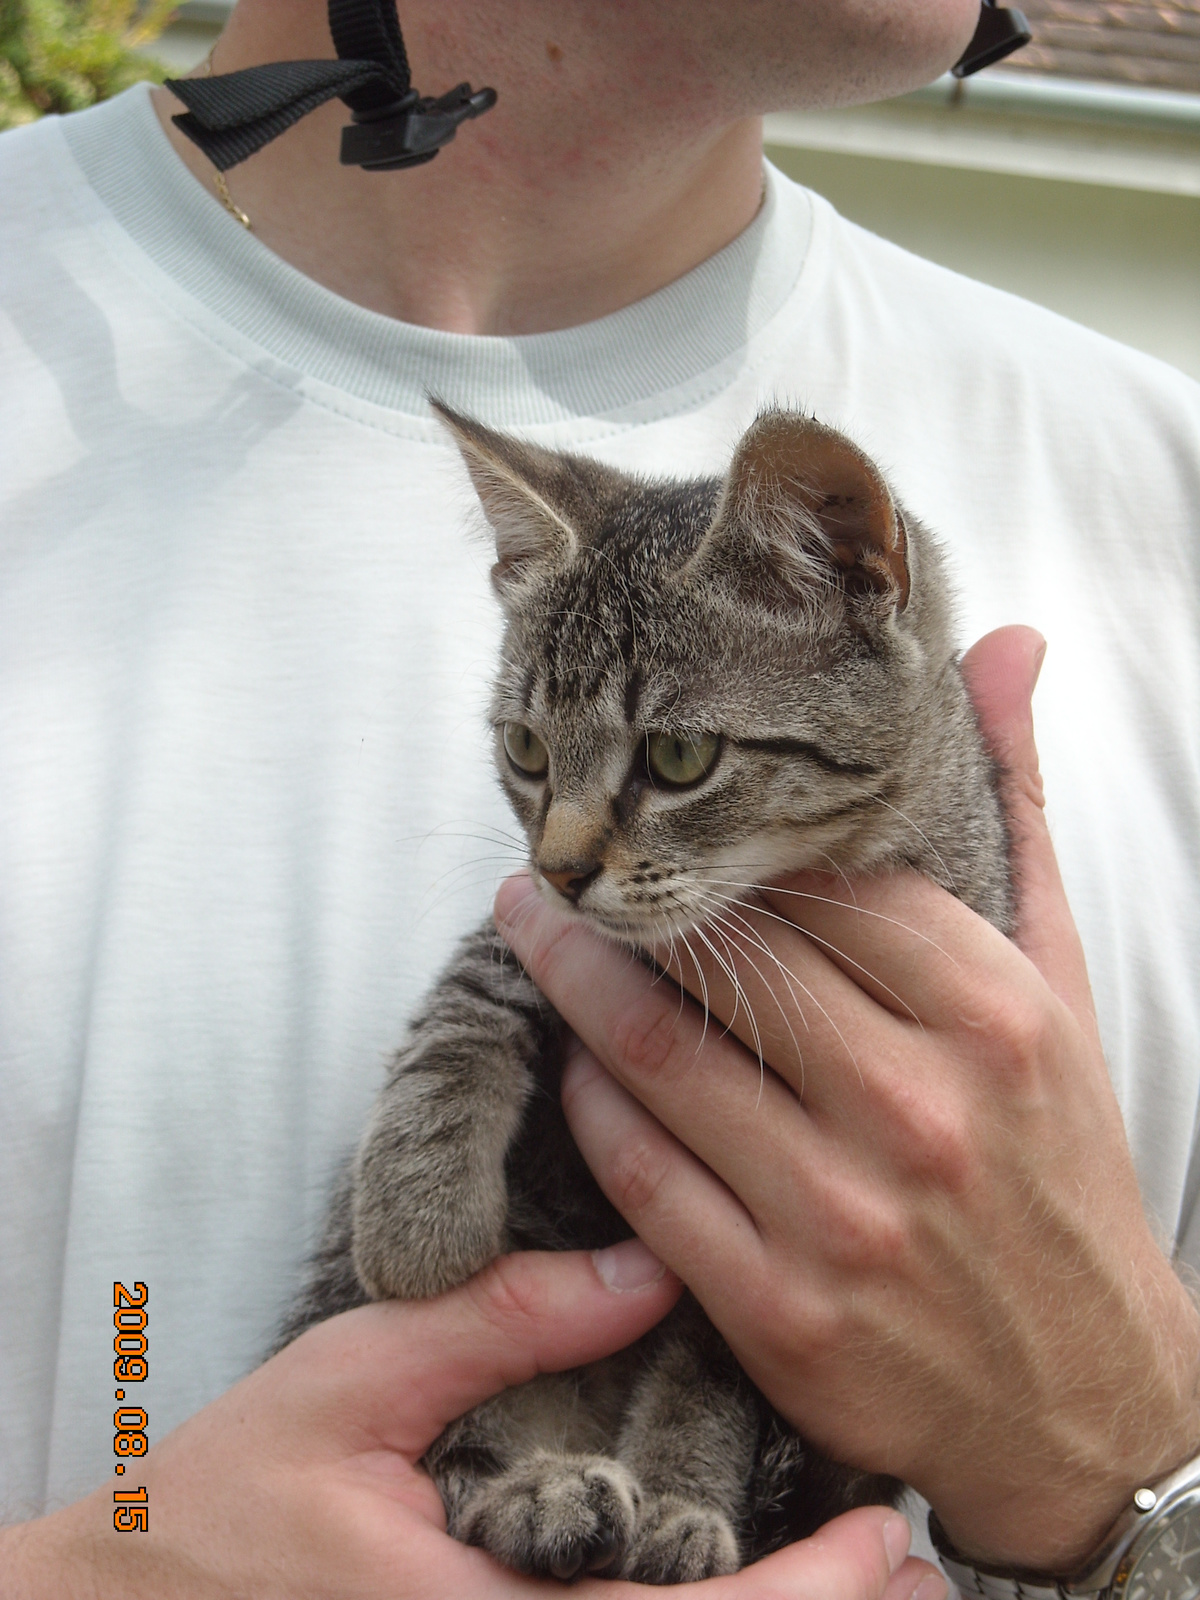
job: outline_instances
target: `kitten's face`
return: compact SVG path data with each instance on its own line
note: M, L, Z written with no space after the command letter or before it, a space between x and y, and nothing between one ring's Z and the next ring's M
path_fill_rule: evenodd
M494 707L497 770L529 841L531 863L543 892L616 935L641 943L687 931L754 886L792 868L863 862L870 856L870 819L887 791L894 697L879 669L859 652L831 652L826 642L808 650L794 627L764 612L747 616L720 587L696 581L657 582L617 533L585 551L510 626ZM707 520L685 530L694 549ZM640 524L665 508L644 504ZM613 570L630 574L631 583L613 582ZM874 708L865 727L861 700Z
M890 792L904 760L906 724L920 690L919 648L897 618L910 599L905 528L876 469L843 437L791 413L768 413L743 437L726 480L646 484L590 462L535 449L446 412L497 537L496 585L509 620L493 704L498 771L527 836L536 880L547 897L632 943L665 940L712 918L754 886L792 868L870 866L884 848Z

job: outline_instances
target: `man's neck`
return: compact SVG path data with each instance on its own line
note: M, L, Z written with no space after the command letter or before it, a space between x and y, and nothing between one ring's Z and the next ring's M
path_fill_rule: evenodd
M228 189L264 244L305 274L351 301L404 321L466 334L530 334L574 325L609 314L676 279L726 245L752 221L761 197L761 124L754 118L725 116L705 101L670 39L647 36L636 60L599 59L601 42L587 36L588 6L538 4L506 10L502 31L483 5L459 4L448 27L442 5L408 2L402 13L415 86L436 95L464 79L497 87L500 102L428 165L407 171L373 174L338 164L339 130L350 114L337 100L319 110L228 175ZM242 0L214 53L213 70L221 74L266 61L333 56L322 0ZM181 105L165 90L155 92L156 108L178 153L201 183L212 190L215 173L207 158L169 123ZM475 13L476 29L463 24L466 13Z

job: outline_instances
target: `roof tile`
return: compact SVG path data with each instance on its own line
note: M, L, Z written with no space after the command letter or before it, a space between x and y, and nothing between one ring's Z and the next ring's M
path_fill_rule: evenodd
M1161 0L1155 4L1126 0L1017 0L1030 22L1034 42L1004 63L1007 71L1061 76L1200 93L1200 0Z

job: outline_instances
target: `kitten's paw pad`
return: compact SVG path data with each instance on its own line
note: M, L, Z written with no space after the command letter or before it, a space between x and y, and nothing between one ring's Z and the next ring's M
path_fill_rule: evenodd
M464 1507L453 1532L465 1542L481 1546L512 1568L534 1575L569 1580L584 1572L617 1571L633 1539L642 1495L636 1480L619 1462L600 1456L546 1456L516 1466L483 1485Z
M668 1585L735 1573L742 1565L735 1531L728 1518L718 1510L665 1497L650 1511L620 1572L623 1578L647 1584Z

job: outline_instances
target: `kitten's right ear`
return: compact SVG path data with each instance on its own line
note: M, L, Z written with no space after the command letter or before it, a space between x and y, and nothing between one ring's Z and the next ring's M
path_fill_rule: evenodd
M431 397L430 403L454 437L495 537L498 558L491 571L492 581L502 601L525 582L566 564L580 547L572 516L580 491L561 455L493 431Z
M878 468L848 437L804 414L770 409L759 416L739 442L711 525L692 563L725 566L745 583L811 596L840 594L855 614L880 620L907 606L910 590L909 552L905 523Z

